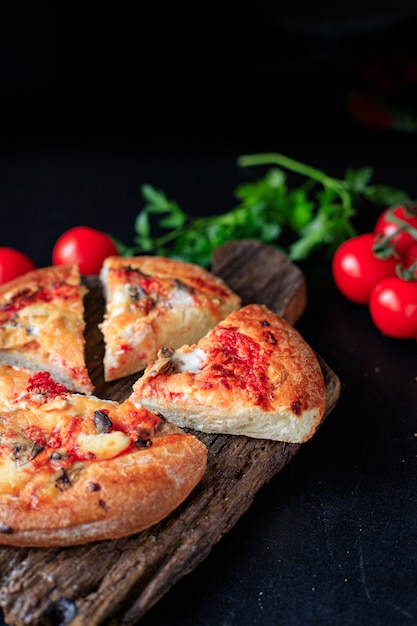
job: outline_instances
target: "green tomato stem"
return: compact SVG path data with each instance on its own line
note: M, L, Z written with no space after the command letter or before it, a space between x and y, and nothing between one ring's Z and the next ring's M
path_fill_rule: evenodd
M398 208L398 204L397 206L391 207L388 212L386 216L387 221L390 221L395 224L399 226L398 230L394 234L387 238L389 240L396 236L400 232L408 232L413 238L417 240L417 229L407 222L403 221L402 219L397 217L394 213L395 209Z

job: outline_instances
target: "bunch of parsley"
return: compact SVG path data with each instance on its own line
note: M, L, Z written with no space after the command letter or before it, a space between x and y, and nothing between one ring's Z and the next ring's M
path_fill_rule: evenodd
M356 234L352 221L363 198L383 208L409 199L404 191L385 185L370 185L373 169L366 166L356 170L348 169L343 179L334 178L315 168L278 153L265 153L238 157L238 165L242 167L263 166L271 167L264 176L254 182L241 184L234 190L238 204L231 210L222 214L203 217L196 217L188 214L173 200L168 199L165 193L149 185L143 185L140 190L146 203L136 218L134 243L131 247L118 243L120 253L126 256L137 254L152 254L176 258L209 267L213 250L227 241L243 239L254 239L278 247L293 261L305 260L314 252L321 251L332 254L343 241ZM291 189L288 181L289 171L302 177L303 183Z

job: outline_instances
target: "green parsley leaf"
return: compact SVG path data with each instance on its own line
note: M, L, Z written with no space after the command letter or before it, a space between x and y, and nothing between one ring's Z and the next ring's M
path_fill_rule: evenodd
M374 170L370 167L347 170L343 179L333 178L322 171L279 153L263 153L238 157L238 166L243 167L269 166L264 176L255 181L238 185L233 194L238 204L229 211L200 218L185 213L175 201L168 198L165 193L147 184L140 187L145 204L136 219L134 227L134 247L117 242L119 253L126 256L144 253L173 257L209 267L213 250L227 241L250 238L279 247L294 261L303 260L316 252L332 253L346 239L356 234L352 221L362 201L366 200L384 208L408 199L408 195L403 191L387 185L370 185ZM299 175L303 183L293 188L288 187L288 172Z

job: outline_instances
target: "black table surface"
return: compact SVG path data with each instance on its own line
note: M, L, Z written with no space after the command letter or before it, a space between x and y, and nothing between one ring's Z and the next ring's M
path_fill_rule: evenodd
M367 310L344 299L334 286L328 259L301 264L307 280L308 305L297 326L307 340L339 376L342 388L338 405L313 439L303 446L287 467L259 491L250 509L195 570L181 579L140 622L145 626L191 626L354 625L407 626L417 623L417 521L416 509L417 478L417 346L414 340L396 340L383 336L373 324ZM241 170L235 162L238 155L264 151L281 152L340 177L348 167L373 166L375 182L384 182L406 189L412 197L417 197L415 135L353 127L326 133L313 127L302 132L284 129L179 129L154 133L138 128L52 128L10 136L0 147L0 244L23 249L40 266L51 264L51 249L57 237L70 226L86 224L106 231L131 244L134 220L143 203L139 187L146 182L162 189L188 212L196 215L226 211L237 203L232 194L238 184L259 174ZM370 230L378 210L372 209L357 216L356 225L360 231Z

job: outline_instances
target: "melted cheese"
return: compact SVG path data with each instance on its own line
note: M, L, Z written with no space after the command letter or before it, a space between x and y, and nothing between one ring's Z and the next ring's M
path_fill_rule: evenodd
M40 337L46 326L52 323L64 325L64 321L61 312L53 306L46 303L34 303L23 308L17 312L16 319L9 320L4 322L1 328L0 339L0 347L6 349L19 348ZM51 340L48 334L47 341Z
M0 459L0 493L12 493L22 488L28 481L30 477L27 473L18 468L16 462L10 457L4 457Z
M131 291L133 287L129 284L123 284L113 289L107 305L108 307L108 313L113 317L124 314L130 310L132 303ZM162 300L168 308L180 306L193 306L195 302L192 294L185 289L182 289L178 287L167 291L166 296L162 298ZM155 300L158 295L158 299L161 298L161 294L155 295ZM148 296L152 296L152 292L150 292Z
M205 352L201 348L196 348L192 350L187 352L180 350L178 350L172 354L171 360L174 365L176 372L185 372L198 373L203 367L203 363L206 356Z
M0 348L3 349L18 348L26 344L34 339L28 333L27 329L23 326L15 324L4 323L0 329Z
M17 370L19 374L13 377L15 370L9 366L0 367L0 390L11 399L6 403L0 394L0 496L22 497L29 489L31 498L50 497L58 490L67 489L78 477L78 468L74 473L72 468L82 467L84 463L98 462L131 453L139 440L139 445L154 433L156 428L161 422L160 418L126 401L121 404L116 402L82 394L57 394L54 398L55 383L41 376L33 376L31 371ZM34 384L32 389L29 380Z
M111 458L117 455L127 448L130 444L130 438L120 431L116 431L108 433L92 434L88 435L81 433L78 437L78 443L81 451L84 455L90 453L94 454L97 460L102 460Z
M114 401L107 399L102 399L95 396L87 396L80 394L72 394L66 399L70 405L70 412L75 415L80 415L93 412L95 410L99 410L103 406L109 409L118 407L119 405Z
M168 305L177 306L195 306L195 300L192 294L185 289L177 288L172 292L172 296L167 302Z
M18 312L17 316L28 329L28 332L35 337L39 335L46 323L50 323L52 319L61 317L61 313L55 306L44 303L35 303L25 307Z
M111 302L111 315L113 316L120 315L124 313L129 310L131 299L129 293L129 285L122 285L112 291Z

